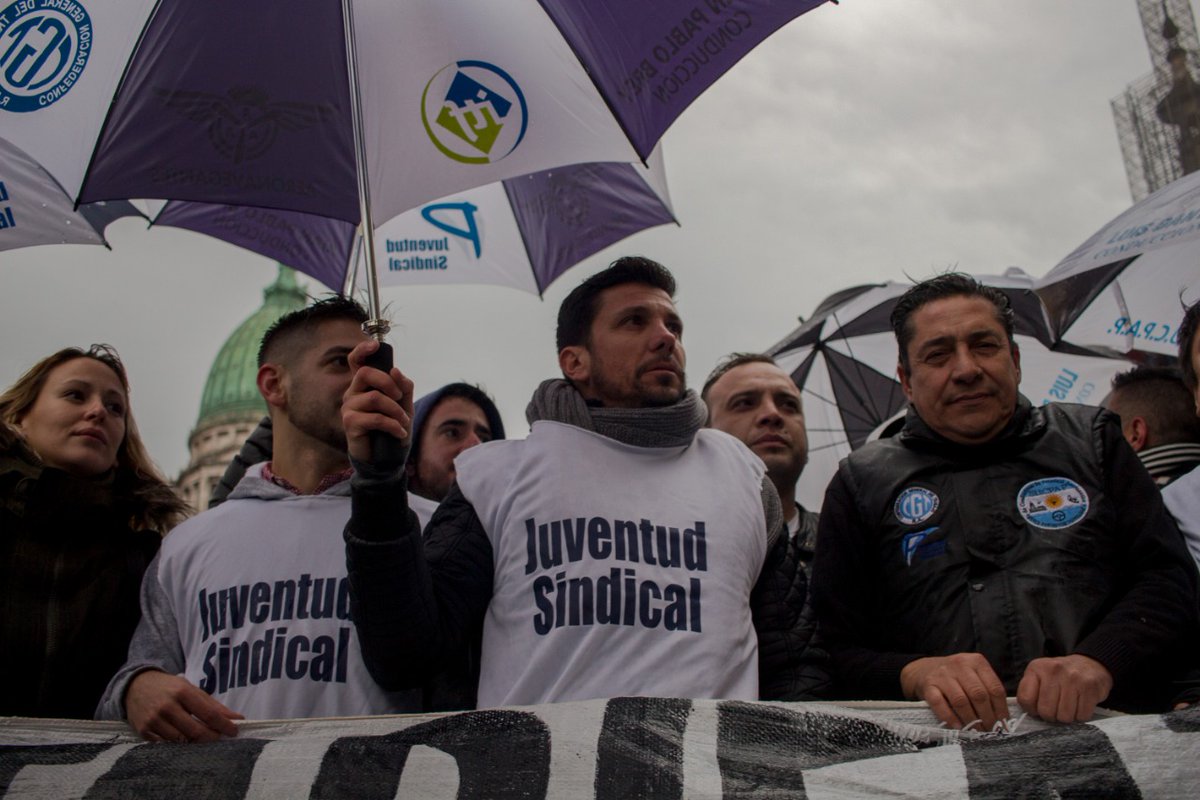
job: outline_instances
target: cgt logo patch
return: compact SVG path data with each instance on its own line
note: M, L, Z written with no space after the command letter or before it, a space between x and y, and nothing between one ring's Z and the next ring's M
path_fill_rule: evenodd
M78 2L36 3L31 0L17 0L0 11L0 110L22 113L34 111L47 107L62 97L76 84L87 65L93 46L92 22L86 9Z
M461 163L484 164L499 161L513 151L524 138L528 122L526 101L518 85L508 73L496 66L482 61L461 61L443 68L430 79L422 95L422 120L427 133L438 149L450 158Z
M1052 530L1065 528L1077 522L1085 516L1089 507L1089 496L1079 484L1065 477L1053 477L1035 480L1024 485L1018 493L1017 508L1022 517L1030 524L1039 528Z
M929 519L939 507L940 501L937 495L932 491L923 487L909 487L901 492L894 503L894 513L896 517L902 524L909 525L919 524Z

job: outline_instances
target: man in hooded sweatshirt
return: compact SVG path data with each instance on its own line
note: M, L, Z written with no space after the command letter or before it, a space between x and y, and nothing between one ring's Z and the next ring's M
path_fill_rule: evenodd
M446 385L418 399L414 404L412 444L405 467L408 490L408 506L414 511L423 530L455 481L455 458L465 450L483 442L505 438L502 420L493 400L480 388L464 382L454 382ZM480 630L478 626L465 637L466 645L462 657L448 660L445 670L434 675L423 685L423 711L448 711L474 708L479 669ZM259 424L225 472L209 508L222 503L251 465L272 458L272 424L268 416Z
M360 326L367 314L353 301L333 297L282 317L265 333L259 353L258 387L268 405L272 421L272 459L249 468L224 503L185 522L171 532L142 581L142 619L131 642L127 662L113 678L96 712L99 719L126 719L145 738L157 741L209 741L237 732L232 720L338 716L411 712L423 708L420 691L392 693L379 689L365 670L351 620L343 547L335 532L350 515L350 467L341 415L342 399L353 374L346 357L365 337Z
M439 504L444 500L455 480L455 459L463 451L481 443L505 438L502 420L493 400L481 389L463 382L448 384L416 401L414 405L412 443L405 469L408 483L409 506L417 515L423 527L427 524Z
M450 383L414 402L412 443L405 469L408 485L408 503L424 530L440 503L446 498L456 479L455 461L460 453L481 443L505 438L502 420L492 399L480 389L467 383ZM443 670L432 676L422 685L424 711L446 711L470 709L476 706L476 688L478 681L481 628L477 625L465 639L465 652L446 662Z

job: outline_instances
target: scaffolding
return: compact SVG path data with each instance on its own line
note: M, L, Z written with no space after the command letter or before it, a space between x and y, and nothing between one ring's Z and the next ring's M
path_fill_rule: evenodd
M1132 197L1136 202L1185 174L1200 170L1200 84L1193 78L1200 73L1200 48L1190 0L1137 0L1153 71L1131 83L1111 104Z

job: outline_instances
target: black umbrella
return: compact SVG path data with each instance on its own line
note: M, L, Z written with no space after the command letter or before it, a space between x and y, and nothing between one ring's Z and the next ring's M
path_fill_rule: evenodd
M799 488L805 506L817 506L839 460L868 441L872 435L908 407L896 374L898 354L889 318L896 301L912 284L888 282L847 288L826 298L800 327L768 350L791 376L804 395L810 458ZM1054 339L1041 303L1033 289L1033 279L1021 270L1013 267L1000 276L977 276L980 281L1004 290L1014 308L1014 336L1022 354L1022 391L1035 405L1054 400L1098 404L1107 393L1112 375L1130 365L1126 360L1065 344L1051 350Z

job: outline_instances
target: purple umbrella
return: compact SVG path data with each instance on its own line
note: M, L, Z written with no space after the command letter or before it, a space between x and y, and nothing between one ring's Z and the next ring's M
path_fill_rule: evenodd
M173 199L302 213L359 226L369 243L376 222L454 192L572 163L630 162L647 157L663 132L703 90L774 30L823 0L510 0L504 3L450 0L268 0L81 0L69 3L12 3L0 12L0 132L38 160L78 202L132 198Z
M378 227L375 242L379 283L393 286L458 283L508 286L539 295L568 268L611 244L648 227L674 222L661 158L655 150L647 166L609 163L571 165L515 178L442 198L400 215ZM172 201L156 217L153 223L189 229L229 241L299 270L338 291L354 282L347 270L356 252L356 227L347 222L311 214L249 207Z

